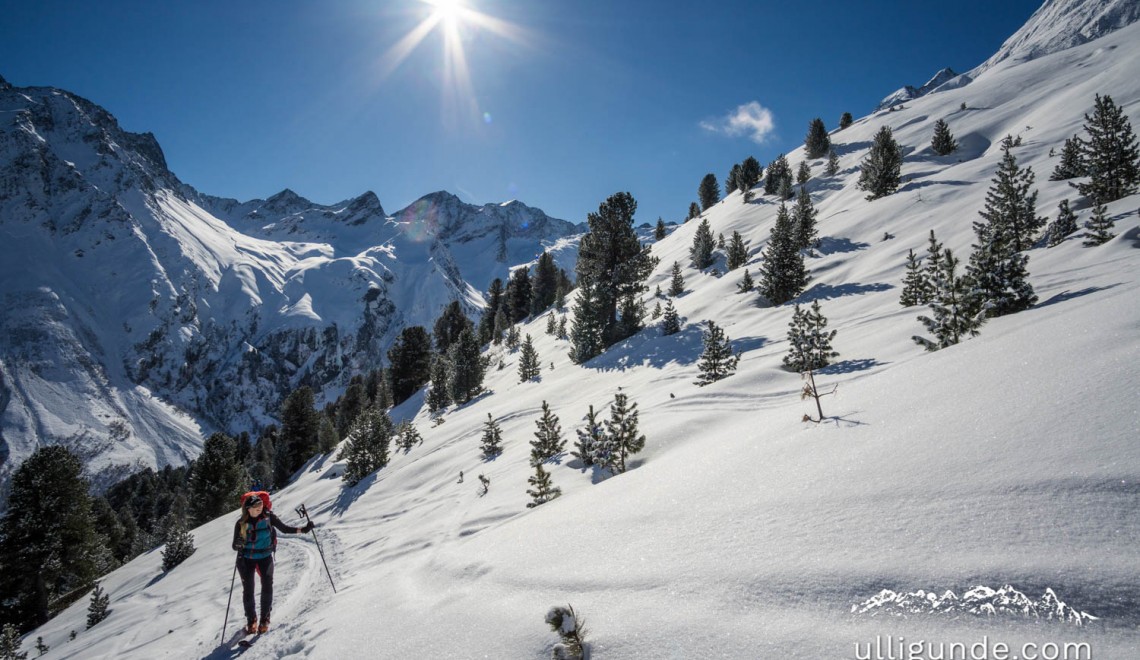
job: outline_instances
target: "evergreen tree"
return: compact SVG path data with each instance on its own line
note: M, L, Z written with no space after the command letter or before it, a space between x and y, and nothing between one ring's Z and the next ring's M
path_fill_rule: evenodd
M319 418L314 406L314 394L310 387L302 386L290 394L283 403L280 411L281 427L276 456L276 482L282 484L311 457L317 453L318 445Z
M505 304L497 310L495 317L492 333L492 341L496 346L503 342L505 332L511 327Z
M50 649L43 641L43 637L37 637L36 642L36 648L38 656L42 656L46 654ZM0 658L8 659L1 653L0 653Z
M826 155L831 146L830 139L822 118L814 118L809 125L809 130L805 138L805 150L807 158L820 158Z
M789 164L785 155L781 154L768 166L765 181L764 192L768 195L778 195L786 180L790 186L792 176Z
M848 128L853 122L852 116L850 112L844 112L841 117L839 124L839 129L842 130Z
M1081 150L1081 139L1075 135L1070 138L1066 139L1060 156L1061 160L1051 175L1050 180L1054 181L1067 180L1084 176L1087 170Z
M449 361L445 355L435 355L432 359L430 386L425 397L425 401L430 413L435 414L445 409L451 402L450 388L451 378Z
M1077 184L1078 191L1096 204L1107 204L1132 194L1140 183L1140 149L1130 123L1120 106L1116 105L1108 94L1101 96L1097 94L1092 118L1086 113L1084 128L1089 137L1081 142L1082 158L1090 182Z
M934 282L936 278L940 276L942 267L943 249L942 244L937 241L933 228L929 234L927 251L926 264L924 267L924 272L926 284L927 304L931 301L934 295Z
M675 261L672 268L671 275L671 283L667 294L672 297L676 297L684 293L684 280L679 263Z
M792 320L789 324L788 336L789 350L783 359L784 367L794 372L815 371L830 364L832 359L840 354L832 349L831 342L837 334L836 330L827 331L827 319L822 315L818 301L814 301L810 310L803 310L799 305L795 306Z
M84 592L111 560L96 531L87 484L79 458L64 446L53 445L40 447L12 473L6 512L0 524L0 590L5 595L0 603L3 619L25 628L42 625L55 613L70 604L73 594Z
M567 320L565 315L559 317L557 332L557 337L564 340L568 338L567 326L566 321Z
M701 209L697 202L691 202L685 222L701 216Z
M233 510L248 481L248 476L236 457L236 441L224 433L214 433L205 440L202 454L195 460L190 471L189 483L192 503L193 520L196 525L204 524Z
M495 278L492 282L487 295L487 304L480 319L478 330L478 338L480 345L488 344L493 340L497 313L502 305L503 295L503 281L499 278Z
M738 286L738 291L741 293L745 293L750 292L754 289L755 285L754 281L747 268L745 269L744 274Z
M556 299L559 280L559 273L552 255L544 250L540 256L535 267L535 272L532 284L531 310L531 316L536 316L553 305Z
M473 325L464 313L459 301L451 301L437 319L433 327L436 351L441 354L446 354L449 348L463 330L473 328Z
M794 227L797 249L807 249L815 247L818 242L818 236L816 228L816 220L818 213L815 209L810 196L805 187L801 185L796 204L792 211L792 220Z
M748 258L748 252L742 237L738 231L734 231L727 250L726 263L726 267L729 272L745 264Z
M575 445L575 450L570 454L580 459L585 467L606 463L605 457L599 454L604 447L605 436L603 426L598 422L594 408L590 404L588 413L585 419L585 427L575 431L578 439Z
M196 550L192 535L187 529L182 515L173 511L168 515L164 529L165 546L162 556L162 566L163 572L169 572L179 565L193 554Z
M527 334L521 348L518 371L520 382L526 382L540 375L541 371L541 367L539 357L533 343L531 336Z
M610 407L610 419L605 421L606 429L603 444L603 451L607 461L605 466L616 474L626 471L628 457L639 452L644 448L646 437L639 433L637 403L629 404L627 395L619 391Z
M1007 244L1010 250L1020 253L1031 247L1038 232L1044 224L1044 219L1036 215L1037 190L1031 190L1035 178L1031 167L1021 169L1011 151L1015 141L1010 135L1002 141L1003 159L986 195L985 208L978 213L986 223L975 223L975 233L981 238L982 232L987 230L990 238L1000 244Z
M1063 242L1064 238L1077 231L1078 227L1076 214L1071 209L1066 198L1059 203L1057 219L1050 223L1046 230L1046 242L1048 247L1053 247Z
M733 192L742 188L740 181L741 177L741 166L739 163L733 165L726 179L725 188L725 195L726 197Z
M484 424L484 430L482 438L482 454L485 460L490 460L501 454L503 450L502 444L501 429L492 417L490 413L487 414L488 419Z
M825 174L830 177L835 176L839 171L839 161L838 156L833 148L828 151L828 161L825 170Z
M518 349L520 345L520 332L517 326L513 325L508 329L506 340L507 347L512 351Z
M931 302L931 316L919 316L918 319L933 336L933 340L917 336L911 338L930 352L953 345L966 338L976 336L981 322L980 315L969 293L969 283L967 279L957 275L956 270L960 262L953 255L949 249L945 249L938 260L938 269L932 281L933 291Z
M347 462L342 478L349 487L353 487L370 474L386 466L389 461L389 450L393 432L393 423L386 413L370 406L362 412L355 423L341 452L340 459Z
M934 152L941 156L946 156L953 152L957 149L958 145L953 135L950 131L948 125L943 119L939 119L936 123L932 139L931 146Z
M708 173L701 180L698 190L698 196L702 211L706 211L714 205L720 200L720 194L718 181L713 173Z
M556 321L554 313L551 312L546 315L547 321L545 328L545 333L548 335L554 335L556 331Z
M659 217L656 225L655 230L654 236L655 240L659 241L663 239L667 236L666 226L662 218Z
M543 467L541 463L532 463L536 469L535 475L528 478L528 482L534 489L527 489L527 494L532 497L532 502L526 504L527 508L532 508L540 505L558 497L561 495L561 489L552 484L551 475Z
M104 592L100 584L96 582L91 598L88 609L86 628L89 629L95 625L106 619L108 615L109 595Z
M763 171L761 165L755 157L750 156L741 163L741 185L745 190L749 190L761 181Z
M1111 231L1114 227L1114 221L1108 217L1106 208L1103 204L1099 204L1094 207L1093 212L1089 220L1085 222L1084 226L1088 231L1086 238L1083 242L1084 247L1091 247L1101 245L1112 239L1116 234Z
M696 269L701 270L711 265L714 261L713 252L715 245L715 241L707 218L702 219L695 233L692 245L690 249L690 255L692 264Z
M662 332L663 336L668 336L676 333L680 331L681 324L679 315L673 304L671 299L667 302L662 321Z
M551 412L548 403L544 400L542 406L542 416L535 422L538 429L534 434L535 439L531 441L531 466L536 465L557 456L565 450L565 440L562 436L562 432L558 417Z
M336 424L338 433L342 438L346 435L360 412L367 404L367 397L363 383L355 381L350 383L340 400L337 409L337 419Z
M1024 310L1036 303L1037 297L1028 279L1027 264L1029 256L1012 250L1008 241L995 232L995 228L989 225L974 227L978 232L978 242L974 246L967 269L967 279L970 284L970 296L975 304L980 305L982 314L986 317L996 317Z
M447 392L450 399L457 404L464 404L483 391L483 382L485 377L486 365L480 354L480 348L474 333L469 329L461 333L456 341L450 348L447 360L449 371L447 383Z
M696 384L703 386L727 377L734 373L740 357L732 351L730 339L726 335L723 329L717 326L714 321L708 320L708 329L703 336L704 349L699 359L698 366L700 373Z
M637 299L645 290L644 283L654 264L649 246L642 247L633 226L633 218L637 205L630 193L616 193L600 205L597 213L590 213L587 220L590 230L580 241L577 266L579 288L590 288L594 309L590 315L601 323L601 350L635 333L640 328L635 319L620 319L618 313L619 302L627 301L623 308L630 311L638 306L627 303L631 299Z
M796 178L796 184L802 187L811 179L811 168L808 162L805 160L799 163Z
M423 438L414 425L410 421L404 420L395 428L396 445L406 453L410 451L415 446L423 443Z
M589 286L580 286L578 297L573 308L573 320L570 332L571 350L569 355L574 364L582 364L600 354L604 348L602 335L603 331L603 321L598 316L599 310L594 298L593 287Z
M10 623L5 623L0 634L0 660L26 660L28 653L19 651L21 645L19 629Z
M928 280L925 273L912 249L908 253L907 262L902 291L900 297L900 304L905 307L927 304L929 300Z
M868 192L866 200L874 200L893 193L897 190L901 182L901 167L903 159L902 152L889 127L884 126L876 134L869 154L860 165L861 170L857 188Z
M524 320L530 315L532 292L532 286L529 274L529 269L525 267L519 267L512 272L507 284L504 296L505 300L507 317L511 324L515 324Z
M793 299L802 292L809 279L804 264L803 257L800 253L794 226L785 204L781 204L771 236L765 249L763 262L760 268L759 292L774 305L781 305Z
M393 405L398 405L406 400L430 380L431 354L431 341L426 329L421 326L408 326L403 329L387 353L390 365L391 385Z
M793 193L792 179L789 173L789 175L780 180L777 195L779 199L786 200L792 197Z
M332 452L336 447L340 439L332 422L327 415L321 415L320 419L318 435L318 446L319 452L326 455Z
M660 319L662 311L659 300L655 302L655 307L650 317L654 320Z

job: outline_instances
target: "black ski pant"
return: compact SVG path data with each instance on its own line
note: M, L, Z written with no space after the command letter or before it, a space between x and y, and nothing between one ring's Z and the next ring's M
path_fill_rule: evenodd
M272 555L260 559L238 558L237 563L237 570L241 577L243 588L243 603L247 622L254 621L257 616L255 608L254 591L254 573L260 575L261 587L260 602L261 616L263 620L268 620L272 609L274 560Z

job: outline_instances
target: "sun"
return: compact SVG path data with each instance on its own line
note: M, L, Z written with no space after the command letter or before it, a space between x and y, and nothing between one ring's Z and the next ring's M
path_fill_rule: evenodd
M427 0L428 4L433 7L433 18L444 24L454 24L460 21L467 10L464 4L463 0Z

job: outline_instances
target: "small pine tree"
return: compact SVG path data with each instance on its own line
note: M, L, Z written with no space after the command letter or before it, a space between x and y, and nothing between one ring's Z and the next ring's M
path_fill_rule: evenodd
M594 408L590 404L588 413L585 419L585 427L576 430L577 440L574 451L570 453L582 461L584 467L589 467L596 464L606 464L605 457L601 455L604 445L604 430L602 425L598 422Z
M332 420L326 415L322 415L319 427L318 436L318 444L320 452L327 455L334 451L340 440Z
M1092 117L1086 114L1084 128L1089 137L1081 142L1083 162L1090 182L1077 184L1078 191L1096 204L1106 204L1132 194L1140 183L1140 149L1128 118L1107 93L1103 97L1097 94Z
M796 185L803 186L811 179L811 168L809 163L805 160L800 162L797 170Z
M768 166L765 181L764 192L768 195L779 195L786 181L790 185L792 176L790 166L785 155L781 154ZM782 199L786 199L785 195Z
M1075 135L1070 138L1066 139L1060 155L1060 160L1049 179L1053 181L1068 180L1086 175L1086 168L1081 150L1081 142L1079 136Z
M532 501L526 505L529 508L536 507L560 496L562 490L558 487L553 485L550 473L545 470L541 462L536 463L532 462L536 470L535 475L528 478L528 482L533 489L527 489L527 494L532 497Z
M825 170L825 174L830 177L834 177L839 171L839 161L838 156L834 149L834 148L828 150L828 161Z
M841 117L839 124L839 129L843 130L849 127L853 122L852 116L850 112L844 112Z
M699 270L706 268L714 262L713 252L715 243L708 220L704 217L701 221L694 235L693 241L690 251L690 257L693 266Z
M610 419L605 421L604 452L606 459L606 467L616 474L627 470L627 458L643 449L647 438L639 433L637 403L629 404L627 395L619 391L610 407Z
M741 174L741 168L740 164L734 164L730 171L725 183L725 193L726 197L740 187L739 183Z
M583 660L585 656L585 641L586 631L584 625L584 620L578 618L572 606L554 606L547 613L545 620L554 632L558 633L561 641L554 646L552 653L553 660Z
M511 325L507 331L506 342L507 347L512 351L518 349L520 344L520 332L517 325Z
M732 351L731 342L722 329L710 320L708 324L708 330L703 336L704 349L698 363L700 374L695 384L703 386L727 377L733 374L739 361L739 356Z
M393 424L387 414L372 405L360 414L351 431L350 436L342 448L340 458L346 461L345 470L342 474L342 479L350 487L355 486L368 475L386 466L389 461L389 448L393 433Z
M671 275L671 283L667 294L672 297L677 297L684 293L684 280L679 263L675 261L672 268Z
M540 359L532 341L531 336L527 334L521 348L518 371L520 382L526 382L540 375L541 371Z
M689 222L688 221L698 217L701 215L701 211L700 207L697 202L691 202L685 222Z
M662 332L663 336L667 336L678 333L681 327L680 317L671 300L668 300L662 319Z
M164 572L168 572L180 564L192 555L196 549L194 545L193 537L187 529L181 516L171 512L168 516L164 526L165 546L162 556L162 567Z
M941 243L937 241L933 228L929 232L926 263L924 268L924 272L926 283L925 287L927 294L927 304L931 301L934 295L934 281L940 275L942 266L941 261L943 257L943 248Z
M822 118L815 118L810 122L808 134L805 138L805 150L807 158L818 158L822 157L827 153L831 146L830 139Z
M50 649L43 641L43 637L37 637L35 646L38 656L42 656L46 654Z
M932 149L939 155L944 156L948 155L956 150L958 145L945 120L940 119L936 122L931 144Z
M945 249L938 261L938 269L933 280L933 292L930 306L932 312L931 316L919 316L918 319L934 337L930 339L917 336L911 337L915 342L929 351L935 351L958 343L963 339L977 335L982 318L969 294L969 283L967 279L958 275L956 270L960 262L953 255L949 249Z
M1035 176L1031 167L1021 168L1011 152L1017 141L1007 135L1002 142L1003 158L986 194L985 207L979 214L985 222L974 224L975 231L980 237L983 231L989 232L991 238L1014 252L1022 252L1030 248L1038 232L1044 224L1044 219L1036 215L1037 190L1031 190Z
M579 289L579 294L573 308L573 321L569 337L571 344L570 358L576 364L582 364L600 354L604 348L602 340L603 320L598 316L599 312L594 295L594 287L589 285L581 285Z
M860 165L861 172L857 188L868 192L866 199L871 201L896 192L901 182L901 167L903 159L901 149L894 139L890 128L884 125L875 136L870 152Z
M1091 247L1101 245L1112 239L1116 234L1111 231L1114 227L1114 220L1108 217L1107 212L1107 208L1102 204L1098 204L1094 209L1090 219L1085 222L1084 227L1088 232L1082 244L1086 247Z
M840 354L832 349L831 342L837 334L836 330L826 331L827 319L822 315L818 301L814 301L810 310L803 310L799 305L795 306L787 337L790 349L783 359L784 367L793 372L814 371L830 364L832 359Z
M714 173L708 173L701 180L698 190L698 196L701 206L701 211L706 211L714 205L720 200L720 194L718 182Z
M562 431L558 417L552 413L548 403L544 400L542 406L542 416L535 422L538 429L534 434L535 439L531 441L531 464L535 465L546 461L563 452L565 448L565 440L562 436Z
M808 277L804 264L803 257L800 253L793 223L785 205L781 203L772 233L764 253L764 259L760 269L759 291L774 305L781 305L799 295L807 284Z
M11 623L5 623L0 634L0 660L26 660L27 656L27 652L19 652L21 643L19 630ZM548 623L550 616L548 613Z
M459 404L465 404L482 391L487 365L482 356L476 334L469 328L465 328L449 349L446 361L448 368L447 393L452 402Z
M1046 228L1046 243L1048 247L1054 247L1062 243L1065 238L1078 230L1077 217L1070 207L1067 199L1060 201L1058 208L1058 217Z
M905 307L927 304L929 300L928 281L925 273L912 249L908 251L907 263L900 300L900 304Z
M501 429L493 418L490 413L487 414L488 419L484 424L484 429L481 447L483 456L485 460L490 460L501 454L503 450L502 442Z
M655 306L651 314L651 318L654 320L661 318L662 310L660 305L660 301L656 301Z
M801 185L796 203L792 211L792 220L794 224L796 242L799 250L813 248L818 242L818 236L816 228L816 220L818 213L815 209L810 196L805 187Z
M404 420L395 428L396 443L398 447L407 453L415 446L423 443L423 438L414 425L409 420Z
M557 334L557 338L564 340L568 339L567 326L566 322L567 320L565 315L560 316L558 325Z
M108 614L109 599L109 595L104 592L100 584L97 581L89 603L86 627L89 629L100 622L107 618Z
M547 335L554 335L556 331L556 321L553 312L547 314L547 321L545 331Z
M716 243L717 249L725 250L727 246L723 233L718 233Z
M727 249L726 264L726 269L730 271L744 265L748 257L748 252L742 237L738 231L733 231L733 233Z
M667 236L666 226L662 218L659 217L655 229L654 238L659 241L663 239Z
M435 355L432 362L431 373L431 383L426 396L426 403L430 412L434 414L446 408L452 401L449 393L450 373L448 362L444 356Z
M743 276L738 286L738 291L741 293L751 292L755 286L752 276L750 274L748 269L745 269Z

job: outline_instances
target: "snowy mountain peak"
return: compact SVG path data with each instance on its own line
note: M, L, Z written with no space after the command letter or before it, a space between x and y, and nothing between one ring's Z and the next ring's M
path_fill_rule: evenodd
M944 84L959 76L951 67L946 67L938 72L922 86L917 88L907 85L884 98L875 110L883 110L921 97L935 90Z
M1140 20L1140 3L1135 0L1047 0L1028 20L1025 25L1004 42L997 52L968 74L973 77L1007 59L1030 60L1089 42Z
M1 74L0 76L0 91L6 90L10 88L11 86Z

